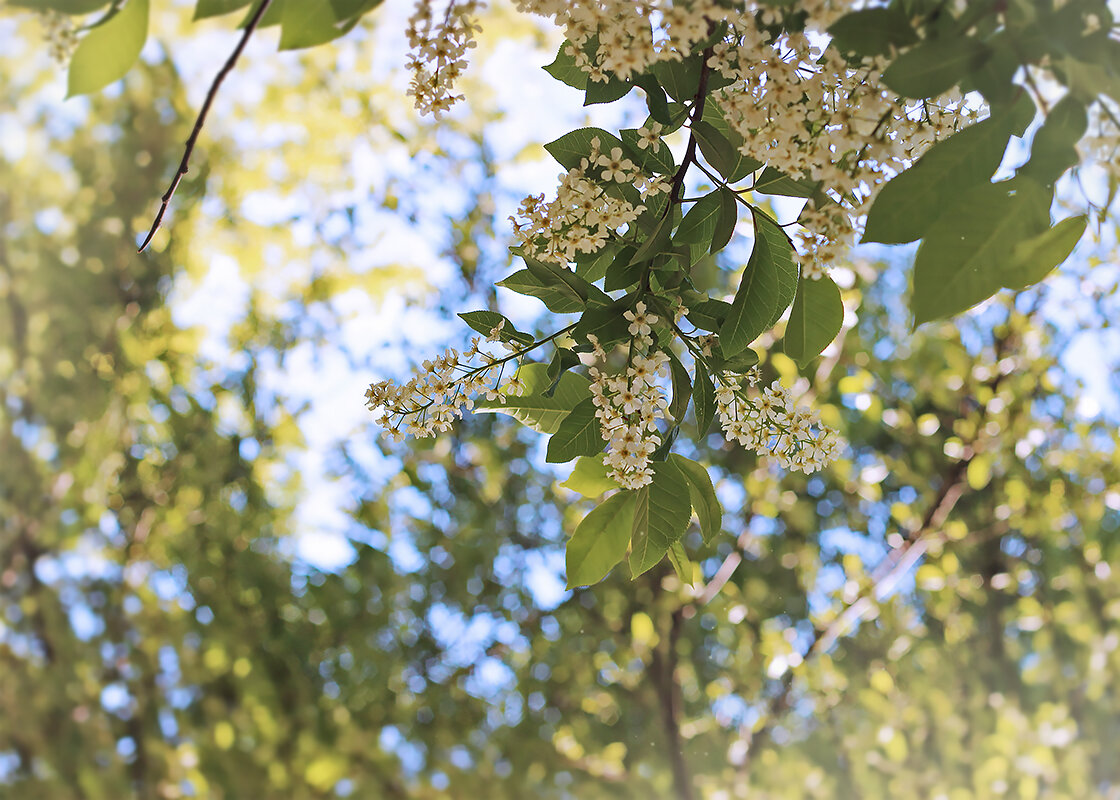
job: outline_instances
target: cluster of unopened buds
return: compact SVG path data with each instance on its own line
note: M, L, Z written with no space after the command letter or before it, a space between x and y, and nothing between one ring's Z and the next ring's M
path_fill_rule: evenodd
M399 385L387 380L372 383L365 395L367 407L378 414L377 421L395 441L401 441L406 434L419 438L432 437L449 429L455 419L474 407L475 397L481 395L488 400L502 402L507 395L520 395L522 390L516 374L498 389L504 365L518 354L515 347L500 340L504 320L488 334L485 343L477 337L471 340L470 348L463 354L451 347L440 357L422 362L422 368L407 382ZM484 344L499 342L506 349L514 352L502 358L483 349Z
M659 318L649 312L643 302L638 302L633 310L624 312L631 336L626 369L621 373L607 374L595 366L590 367L591 390L602 437L608 446L602 462L611 469L610 475L622 488L635 489L649 484L652 479L651 457L662 441L658 424L669 404L657 381L665 379L669 357L663 352L653 349L652 326L658 324ZM606 362L607 354L594 335L588 335L598 362Z
M807 407L794 404L789 391L776 381L760 390L753 389L760 379L756 366L745 376L748 387L744 387L737 377L724 375L716 392L717 413L725 438L755 451L761 456L774 458L783 468L810 473L825 467L838 457L843 447L843 440L836 432L821 423L818 412Z

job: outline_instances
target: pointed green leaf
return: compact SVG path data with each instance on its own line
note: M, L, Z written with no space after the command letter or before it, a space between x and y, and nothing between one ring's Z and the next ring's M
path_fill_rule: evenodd
M703 244L705 253L711 243L721 209L720 191L716 190L706 195L694 204L685 215L673 238L674 244Z
M634 86L634 82L622 80L612 73L605 71L608 80L602 81L597 81L590 77L586 84L584 106L614 102L625 96Z
M715 494L714 486L706 469L697 462L677 454L669 455L669 461L678 468L688 483L691 507L696 513L705 543L710 543L719 532L722 524L722 508Z
M567 588L592 585L602 580L624 557L630 540L636 501L635 492L620 492L610 497L590 512L580 523L567 545L566 556Z
M588 74L577 66L574 57L568 54L569 43L565 40L561 45L553 62L542 68L553 77L565 84L581 91L585 90L588 80Z
M719 192L720 200L720 209L714 232L712 236L709 251L713 255L727 246L734 234L735 227L737 223L739 210L739 203L734 192L726 188L721 188Z
M620 488L616 481L610 476L610 470L599 456L582 456L577 459L571 475L560 485L585 497L592 498L600 496L606 492Z
M752 209L755 223L755 245L728 314L719 332L720 340L724 355L730 357L743 350L760 334L773 325L792 301L796 292L798 271L794 263L792 246L785 234L775 221L756 209Z
M628 310L632 309L634 304L633 295L628 295L613 302L609 305L590 308L585 312L570 335L581 344L587 341L588 333L596 336L604 348L609 350L611 346L629 338L628 322L623 315Z
M683 419L688 407L692 394L692 387L689 375L684 366L676 355L668 350L670 362L673 397L668 410L673 418L679 422Z
M843 16L829 27L828 32L832 37L832 44L843 53L855 52L859 54L872 56L890 53L892 48L902 48L917 42L918 38L906 13L896 8L877 8L860 9Z
M139 57L148 34L149 0L128 0L122 8L92 29L82 37L72 56L68 72L68 84L67 97L95 92L123 77Z
M281 34L279 49L286 50L306 48L326 43L342 36L349 32L359 22L360 16L352 15L340 17L338 13L339 0L300 0L296 2L288 1L284 5L281 21Z
M1034 104L1025 94L1010 113L996 115L961 131L934 145L910 168L897 176L881 189L869 213L862 241L889 244L909 242L921 238L943 212L954 205L959 196L973 186L988 182L1001 161L1009 139L1024 117L1028 118L1034 114Z
M604 442L601 436L599 422L595 414L596 408L592 398L588 397L575 406L560 424L555 434L551 437L547 448L546 461L550 463L562 463L570 461L580 456L593 456L602 451Z
M1068 258L1084 233L1089 219L1085 214L1063 220L1043 233L1016 243L1012 249L1009 262L1000 267L998 278L1004 287L1017 290L1038 282Z
M637 129L624 129L619 132L626 147L626 155L646 173L654 173L668 175L675 173L676 168L672 153L666 143L660 141L656 154L651 145L643 149L638 144L640 140Z
M474 330L484 336L489 336L490 332L500 324L502 325L499 335L501 341L506 341L522 345L531 344L534 340L530 334L519 331L509 320L499 313L490 311L481 310L477 311L460 313L457 315L462 319Z
M669 550L667 555L678 577L682 582L690 585L695 582L695 569L693 563L688 559L686 551L681 543L677 542L672 545Z
M582 159L587 158L591 151L591 140L597 137L600 141L600 152L608 155L614 147L623 148L622 141L610 133L599 128L589 127L572 131L545 145L545 149L566 169L572 169L578 167Z
M882 76L883 83L905 97L920 99L934 97L951 89L966 75L973 64L979 61L985 51L984 46L976 40L965 36L945 36L935 39L927 39L894 59Z
M685 317L696 327L712 332L718 331L730 313L731 305L721 300L711 299L696 303L689 303L689 312Z
M801 278L786 329L783 344L785 353L803 367L817 357L835 338L842 326L844 311L839 289L830 277L826 275L816 279Z
M698 434L701 438L705 436L710 428L715 417L716 410L715 389L711 379L702 363L698 359L695 365L695 381L693 389L694 408L697 422Z
M550 384L546 364L535 363L522 366L517 375L523 386L523 395L513 395L508 388L503 390L504 402L482 400L475 404L475 413L500 413L509 415L531 428L541 433L554 434L572 409L586 398L590 397L589 381L578 373L567 372L563 374L555 392L551 397L543 395Z
M691 125L693 134L705 159L730 183L740 180L761 167L763 162L741 153L735 143L706 118Z
M668 461L653 464L654 476L651 484L637 490L631 537L631 551L629 561L632 577L636 578L660 562L670 547L682 537L686 530L691 517L688 484L678 468Z
M982 184L971 189L937 220L924 239L915 259L913 289L910 304L917 325L958 313L988 298L1001 288L1001 265L1007 263L1016 243L1048 227L1049 194L1033 181L1018 179L995 184Z
M1053 184L1065 171L1079 163L1080 159L1075 146L1085 133L1088 125L1088 117L1084 103L1072 94L1068 94L1050 109L1043 124L1035 134L1031 147L1031 159L1017 172L1032 178L1045 186Z
M536 297L542 301L549 310L558 313L572 313L582 311L586 303L564 282L546 285L528 269L518 271L496 284L523 295Z
M81 15L91 13L108 5L109 0L8 0L7 4L14 7L30 8L40 10L49 9L70 15Z
M804 198L811 198L817 195L821 182L801 179L795 179L771 167L767 167L758 178L752 187L753 191L763 194L777 195Z

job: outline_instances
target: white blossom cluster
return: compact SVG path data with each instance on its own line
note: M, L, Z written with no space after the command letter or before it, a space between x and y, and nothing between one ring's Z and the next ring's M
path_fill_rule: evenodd
M755 367L745 378L751 388L745 390L740 380L732 376L721 376L721 386L716 390L717 415L726 439L753 450L761 456L774 458L781 467L809 473L824 468L838 457L844 446L843 439L834 431L821 423L817 412L807 407L794 405L789 391L777 381L759 391L752 389L758 380L758 371Z
M633 310L624 313L632 337L626 369L622 373L608 374L593 366L589 368L591 390L602 437L608 446L602 462L611 469L610 476L623 488L636 489L649 484L652 480L650 457L662 442L657 422L663 418L668 402L657 381L667 377L666 368L669 358L666 354L653 348L652 325L659 323L659 317L648 312L644 303L639 301ZM597 359L605 363L607 355L594 335L588 335Z
M723 22L728 33L715 45L707 65L732 83L713 95L729 123L745 142L741 152L791 176L821 182L828 192L827 200L809 201L799 220L801 227L796 237L803 274L816 279L853 243L857 222L867 210L878 188L936 141L972 122L975 116L957 93L921 103L907 103L885 88L879 79L887 61L881 57L853 67L834 47L821 51L804 32L773 37L759 26L779 23L783 10L751 1L729 8L710 0L518 0L518 9L552 18L565 31L568 52L593 81L606 81L611 73L624 80L658 62L686 58ZM822 34L837 18L863 4L851 0L799 0L795 10L807 13L806 29Z
M575 259L576 255L594 253L608 242L612 232L631 224L646 209L605 191L602 183L637 184L644 198L669 190L668 183L659 177L646 178L617 146L608 153L601 152L601 143L597 136L590 141L591 151L578 166L560 175L556 199L546 203L543 195L527 197L521 204L517 216L511 218L515 237L529 255L543 261L566 263Z
M413 73L408 94L415 98L415 106L422 113L431 113L437 118L463 96L452 94L454 83L466 67L466 51L475 46L474 33L480 29L475 19L484 4L479 0L447 0L441 15L432 0L418 0L406 31L410 52L407 68Z
M449 429L455 419L474 407L474 398L481 393L488 400L504 400L506 394L520 395L522 390L516 375L500 386L502 367L513 356L499 357L483 350L484 343L477 336L471 340L469 349L461 355L453 348L448 349L442 356L422 362L422 368L408 382L398 385L389 380L372 383L365 395L367 407L378 414L377 421L396 442L402 440L406 434L419 438L432 437ZM486 343L498 341L504 321L486 337ZM512 345L503 343L504 348L517 351Z
M711 23L724 15L724 9L712 0L696 0L686 4L667 0L517 0L518 10L553 18L557 25L564 28L569 52L594 81L605 82L611 73L624 80L643 71L658 61L679 60L692 52L694 45L709 36ZM597 46L589 53L592 37L597 37Z
M784 34L775 40L759 28L753 13L739 13L729 20L732 33L714 48L708 65L733 82L714 96L729 123L743 138L742 152L796 178L820 182L829 191L827 200L808 202L800 218L799 255L804 274L815 278L853 244L856 221L865 213L878 188L934 143L976 120L958 92L922 103L903 101L881 83L881 74L887 63L885 58L868 59L855 68L834 47L821 51L805 33ZM822 31L847 9L845 3L802 3L801 8L809 12L808 28ZM778 10L767 12L776 20Z
M70 15L51 9L47 9L40 12L40 20L44 29L44 36L47 42L50 56L58 65L66 65L77 45L78 37L75 23Z

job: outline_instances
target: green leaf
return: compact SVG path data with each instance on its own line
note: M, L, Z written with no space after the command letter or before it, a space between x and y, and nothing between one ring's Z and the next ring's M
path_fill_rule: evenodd
M696 202L692 206L685 215L672 240L676 244L703 244L706 252L711 243L721 211L721 193L717 190L706 195Z
M629 561L632 577L636 578L660 562L671 546L681 538L687 529L691 517L688 484L678 468L668 461L653 463L653 483L637 490L631 537L631 551Z
M474 330L485 336L489 336L490 332L501 323L503 327L499 333L500 340L525 345L532 343L534 339L532 335L520 331L506 318L502 314L495 312L483 310L479 311L467 312L457 314Z
M943 36L938 38L926 40L898 56L883 73L882 80L889 87L905 97L920 99L934 97L951 89L966 75L973 64L979 62L986 49L979 41L965 36Z
M1089 219L1085 214L1063 220L1043 233L1015 243L1010 255L1010 260L999 269L998 279L1005 288L1018 290L1038 282L1069 257L1084 233Z
M584 301L564 282L546 285L527 268L516 272L497 284L523 295L538 297L549 310L558 313L572 313L582 311L585 306Z
M585 90L588 80L588 74L577 66L574 57L568 54L568 44L565 40L561 45L553 62L542 68L553 77L565 84L581 91Z
M552 287L560 291L568 291L573 298L578 298L581 303L585 305L589 302L596 305L603 305L611 302L611 298L598 288L571 270L552 262L539 261L530 257L522 256L528 270L535 277L545 286Z
M616 242L605 246L592 254L581 254L577 256L575 269L577 274L585 280L592 283L602 279L605 275L607 269L618 254L620 247Z
M679 61L673 60L655 62L650 68L650 72L657 78L659 83L674 100L681 103L692 100L698 91L702 66L698 53Z
M616 481L609 476L610 470L599 456L582 456L577 459L575 467L567 480L560 485L585 497L592 498L597 497L608 491L620 488Z
M336 8L337 0L288 0L284 5L281 21L281 36L279 46L280 50L299 49L323 44L345 35L356 25L360 17L339 18Z
M673 229L672 217L666 214L650 235L649 234L635 254L630 264L641 264L651 259L656 255L669 250L670 233ZM611 270L607 270L608 275Z
M581 362L577 353L568 348L562 347L557 347L547 367L547 376L550 382L548 387L543 394L548 397L553 396L559 385L560 380L563 374L574 367L579 366Z
M771 167L767 167L758 178L752 187L753 191L763 194L776 195L804 198L813 198L818 194L820 187L820 182L793 178Z
M803 367L817 357L835 338L841 329L844 313L839 289L830 277L826 275L816 280L801 278L786 329L783 345L785 353Z
M832 44L843 53L855 52L860 55L874 56L889 53L892 48L902 48L917 42L918 37L905 13L898 8L868 8L852 12L842 17L829 27L828 32L832 37Z
M81 15L91 13L108 5L109 0L8 0L8 5L15 7L29 8L38 10L49 9L71 15Z
M692 585L695 581L695 573L694 566L688 558L685 550L682 544L679 542L672 544L667 554L671 564L679 579L683 582Z
M738 219L739 205L736 194L726 187L719 190L720 204L719 213L711 240L709 251L713 255L727 246L734 234L735 227Z
M759 363L759 357L757 352L751 349L745 349L728 358L724 358L721 347L717 340L712 350L713 355L709 360L714 369L737 374L742 374Z
M258 23L258 29L262 29L282 23L284 8L290 0L273 0ZM238 25L239 30L246 28L264 0L254 0L248 10L242 18Z
M517 374L524 388L523 395L512 395L508 389L504 390L505 403L498 400L478 402L474 409L476 413L500 413L509 415L531 428L541 433L554 434L572 409L586 398L590 397L589 381L578 373L567 372L563 374L555 392L551 397L543 395L551 383L547 374L547 364L533 363L522 366Z
M635 492L621 492L611 496L585 516L568 542L566 552L567 588L592 585L602 580L625 556L631 537L636 501Z
M982 184L971 189L957 200L928 231L915 259L913 289L910 303L916 326L930 320L951 316L988 298L1001 288L1001 272L1016 244L1048 226L1049 194L1033 181L1017 179L995 184Z
M712 332L718 331L731 312L731 305L725 301L713 299L709 299L698 303L689 303L689 313L685 317L696 327Z
M676 169L672 154L667 144L661 141L656 154L649 145L643 150L638 145L639 137L637 129L624 129L619 132L625 145L627 154L645 173L654 173L666 175L672 175Z
M798 270L793 261L793 249L785 234L777 223L761 212L752 208L755 225L755 241L752 253L731 306L730 312L719 332L723 352L728 358L745 349L760 334L773 325L793 300L797 288Z
M600 433L599 421L595 415L596 408L592 397L588 397L575 406L560 424L556 432L549 441L545 460L550 463L564 463L580 456L592 456L602 451L604 443Z
M695 364L695 379L693 391L694 406L699 437L704 437L710 429L716 413L715 388L703 364L698 360Z
M600 153L609 154L613 147L623 148L623 142L612 134L599 128L587 127L572 131L545 145L545 149L566 169L572 169L578 167L582 159L587 158L591 151L591 139L598 137L600 141Z
M1088 125L1088 117L1085 106L1072 92L1064 97L1050 109L1043 124L1035 134L1031 147L1031 159L1016 173L1028 176L1045 186L1052 185L1069 168L1079 163L1080 159L1075 146L1085 133Z
M572 337L581 344L587 341L587 334L593 334L598 338L601 345L606 349L629 338L628 323L622 314L633 307L633 295L628 295L613 302L609 305L590 308L585 312L571 333Z
M654 75L650 73L643 73L633 78L632 82L646 93L646 100L648 109L652 118L663 125L670 125L672 121L665 92Z
M1034 113L1034 103L1024 95L1012 112L997 115L963 130L934 145L909 169L897 176L881 189L869 213L862 241L889 244L909 242L921 238L943 212L955 205L957 198L971 187L988 182L1000 162L1013 131L1025 117Z
M706 118L693 124L691 129L703 156L728 182L733 183L762 167L762 162L741 153L733 142Z
M604 73L608 76L606 81L596 81L589 76L585 89L585 97L583 105L585 106L615 102L628 94L635 84L630 81L623 81L611 72L604 70Z
M713 484L707 470L699 463L678 454L669 455L669 462L677 467L688 483L691 507L696 513L705 543L710 543L719 532L722 524L722 507L717 498Z
M669 350L665 350L669 354L670 363L673 397L668 410L673 418L679 422L683 419L688 407L692 394L692 386L688 372L677 356Z
M123 77L138 58L147 37L149 13L149 0L129 0L122 8L92 29L82 37L72 57L68 72L68 86L67 97L95 92Z

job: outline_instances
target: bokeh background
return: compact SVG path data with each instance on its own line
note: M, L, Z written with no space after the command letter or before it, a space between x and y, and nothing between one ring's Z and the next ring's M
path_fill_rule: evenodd
M444 438L393 445L380 438L361 399L370 380L398 375L469 334L455 312L498 307L525 330L552 330L537 301L494 290L509 269L508 217L525 194L551 190L557 169L540 145L589 120L606 128L645 117L640 106L581 107L579 94L545 75L558 36L502 2L487 10L460 106L439 122L417 117L405 96L404 3L389 3L341 41L303 53L276 53L276 31L259 31L219 98L164 229L144 256L136 254L212 76L237 40L231 17L191 24L189 3L164 2L152 11L153 36L129 77L95 96L63 100L66 83L34 14L0 11L0 798L28 800L147 798L1005 798L1120 798L1120 485L1115 227L1105 216L1060 274L1021 294L1006 293L959 320L910 332L904 304L909 249L861 249L834 270L848 310L841 338L803 374L776 349L764 357L764 372L807 393L852 447L830 470L809 477L769 471L716 436L676 446L708 464L726 511L723 535L706 547L695 530L686 538L705 582L684 587L670 569L565 591L563 542L590 504L561 486L569 467L544 464L541 438L503 417L471 416ZM1108 197L1105 179L1089 170L1064 187L1071 208ZM750 249L749 227L714 270L730 286Z

